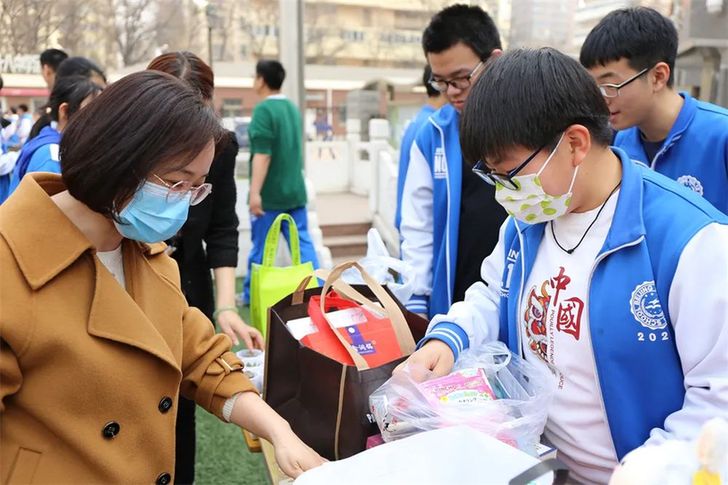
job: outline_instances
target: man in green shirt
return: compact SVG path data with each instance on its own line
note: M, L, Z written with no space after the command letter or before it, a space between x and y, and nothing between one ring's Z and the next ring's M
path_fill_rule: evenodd
M244 302L249 303L250 274L253 263L261 264L266 235L275 218L282 213L289 213L296 222L299 235L302 262L311 261L317 269L318 263L316 252L307 230L306 193L303 175L302 132L301 116L296 106L280 92L286 73L280 62L273 60L262 60L257 63L254 91L265 99L255 107L248 131L250 143L251 162L249 204L250 210L252 245L248 262L248 273L244 288ZM289 236L287 226L282 229L287 240Z

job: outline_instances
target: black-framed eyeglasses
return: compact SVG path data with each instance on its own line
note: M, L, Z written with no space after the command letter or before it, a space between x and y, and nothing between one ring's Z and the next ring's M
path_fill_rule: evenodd
M513 179L516 175L532 161L543 149L547 147L549 143L547 142L541 146L536 150L517 167L505 173L500 173L487 168L486 164L482 160L478 160L472 170L477 175L487 183L493 185L500 184L511 190L518 190L519 186Z
M598 85L600 91L603 96L607 98L614 98L619 96L619 92L620 90L648 72L652 68L646 68L630 78L619 84L607 83Z
M482 61L474 67L467 75L446 80L442 80L430 78L429 83L434 89L440 92L446 92L449 86L451 86L459 90L464 90L471 86L472 82L472 79L480 68L485 65L485 61Z

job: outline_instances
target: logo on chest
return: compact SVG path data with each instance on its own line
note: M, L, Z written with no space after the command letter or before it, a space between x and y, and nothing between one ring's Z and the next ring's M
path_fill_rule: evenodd
M668 325L661 305L659 299L654 281L646 281L636 286L631 296L630 303L630 310L635 319L644 327L652 330L663 329Z
M696 177L689 175L683 175L677 179L677 182L687 187L698 194L702 196L704 195L704 190L702 184Z

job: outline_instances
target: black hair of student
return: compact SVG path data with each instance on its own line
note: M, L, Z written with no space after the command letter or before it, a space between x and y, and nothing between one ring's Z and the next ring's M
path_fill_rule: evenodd
M499 32L492 18L478 6L471 6L460 4L456 4L443 9L434 16L424 31L422 39L422 44L425 54L442 52L452 47L458 43L462 43L472 49L481 60L487 60L493 50L502 48Z
M69 76L57 80L54 86L49 99L50 116L53 121L59 121L59 111L61 104L68 103L67 114L69 118L80 110L83 101L90 96L96 96L102 92L103 88L84 76Z
M608 124L609 112L605 101L592 77L577 61L552 48L513 50L494 60L471 89L461 120L460 139L464 158L470 163L480 160L501 160L508 150L519 147L535 150L544 145L550 150L555 146L561 133L572 124L581 124L589 130L593 145L608 146L613 138Z
M209 103L184 81L159 71L146 70L128 75L112 84L70 120L60 144L61 173L70 194L93 210L114 219L118 211L137 191L153 173L162 174L182 168L192 161L211 141L218 142L225 132Z
M587 69L619 60L623 58L627 60L630 67L637 71L653 67L659 62L665 62L670 68L668 86L672 86L674 81L674 68L678 45L678 32L672 21L652 8L638 7L616 10L604 17L589 33L580 51L580 61Z
M436 90L430 83L432 75L432 71L428 63L424 69L423 74L422 81L427 93L428 98L436 98L441 95L440 91Z
M272 90L279 90L281 87L285 78L286 73L284 68L281 63L275 60L268 60L264 59L257 62L256 67L256 76L261 77L266 85Z
M29 111L29 108L27 104L22 103L17 106L17 109L26 113Z
M60 64L56 72L56 79L67 76L78 75L84 76L89 78L96 75L102 78L105 83L108 81L103 70L92 61L84 57L69 57Z
M41 66L48 66L52 68L54 72L57 71L60 64L69 57L67 53L59 49L51 48L52 49L47 49L41 53L40 58L40 62Z

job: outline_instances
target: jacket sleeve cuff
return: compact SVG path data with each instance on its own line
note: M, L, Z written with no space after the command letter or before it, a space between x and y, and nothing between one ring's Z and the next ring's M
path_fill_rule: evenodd
M223 409L227 400L236 394L242 392L258 392L242 371L243 366L234 353L227 352L214 361L207 370L197 389L195 401L208 411L215 415L220 419L224 420Z
M453 353L456 361L460 353L469 347L469 339L465 331L460 327L454 323L446 322L442 322L435 325L417 345L417 349L421 348L426 342L432 339L436 339L441 341L448 345Z
M406 309L414 313L428 314L429 306L429 297L425 295L413 295L410 299L405 305Z

